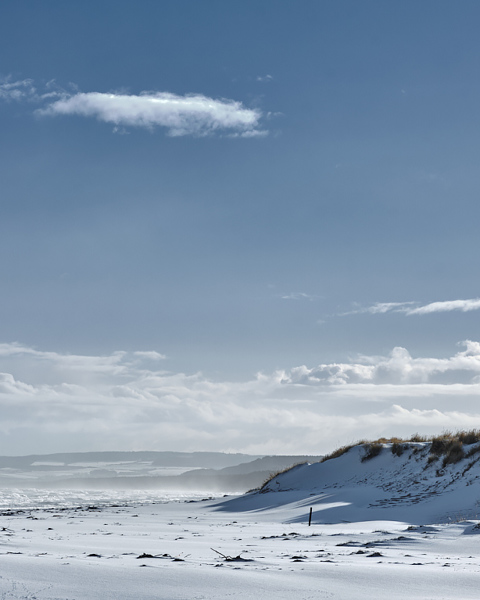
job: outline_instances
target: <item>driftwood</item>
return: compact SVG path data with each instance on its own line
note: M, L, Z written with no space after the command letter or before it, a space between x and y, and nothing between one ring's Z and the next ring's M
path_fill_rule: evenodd
M251 562L251 559L248 559L242 558L240 554L235 557L223 554L223 553L213 548L210 549L212 550L218 554L223 557L224 560L230 562L234 561L241 562Z

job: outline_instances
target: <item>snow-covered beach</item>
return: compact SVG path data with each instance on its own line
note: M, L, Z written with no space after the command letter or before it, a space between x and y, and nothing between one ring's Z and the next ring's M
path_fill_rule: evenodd
M178 600L237 598L250 599L274 597L283 599L344 598L420 598L478 598L478 580L480 568L475 522L419 526L391 521L375 521L308 526L308 517L304 502L277 509L248 512L218 511L218 500L94 508L90 507L4 513L2 517L0 598L5 599L69 600L92 599L118 600L124 598ZM307 521L291 523L292 511L297 514L303 510Z
M12 507L1 511L0 552L0 598L38 600L149 599L180 600L237 598L244 600L273 597L283 599L341 598L345 599L398 598L439 599L478 598L480 528L473 514L459 515L467 506L473 511L479 498L478 465L465 461L446 466L441 474L434 464L424 467L427 445L419 445L397 457L387 447L370 461L361 462L360 447L325 463L301 466L272 480L267 492L217 498L150 496L112 497L111 502L74 504L74 499L39 508ZM396 488L409 482L417 481L417 497L408 489L402 498ZM310 506L313 510L312 526L308 525Z

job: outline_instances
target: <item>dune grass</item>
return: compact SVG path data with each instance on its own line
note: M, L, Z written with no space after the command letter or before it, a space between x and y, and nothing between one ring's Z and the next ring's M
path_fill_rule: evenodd
M247 491L247 493L256 492L261 492L266 491L265 489L268 483L269 483L277 477L282 474L292 470L300 465L307 464L303 462L299 462L291 466L278 470L267 477L263 483L258 487Z
M480 442L480 430L473 429L468 431L456 431L458 432L445 431L440 435L427 436L416 433L408 438L391 437L391 438L382 437L375 440L361 440L355 443L343 446L324 456L320 462L324 462L341 456L346 453L352 448L358 446L364 446L365 452L362 461L368 460L378 455L382 450L385 444L390 444L391 453L400 457L410 444L423 443L430 443L430 462L442 456L444 457L444 466L448 464L453 464L465 457L469 457L480 452L480 445L470 449L465 453L463 446L475 444Z

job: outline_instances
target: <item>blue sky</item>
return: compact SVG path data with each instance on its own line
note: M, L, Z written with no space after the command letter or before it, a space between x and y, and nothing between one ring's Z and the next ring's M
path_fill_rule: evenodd
M0 396L7 407L23 406L0 433L0 453L19 453L28 439L28 450L147 449L210 449L264 452L327 452L329 445L371 435L410 433L430 426L442 429L480 424L474 400L480 375L478 273L480 51L478 2L274 1L77 2L5 0L0 7L0 220L1 336L0 369L6 377ZM143 378L148 371L156 380L153 396L165 400L150 433L126 434L127 420L94 429L92 419L103 423L119 384L147 422ZM251 425L239 416L248 403L238 386L263 386L255 404L264 441L250 436ZM203 413L214 396L219 404L234 403L215 428ZM198 412L190 412L197 384L216 389L199 400ZM85 398L98 398L98 414L83 420ZM92 365L106 362L110 379L91 377ZM284 428L279 427L272 407L285 402ZM79 390L78 411L70 415L71 389ZM303 401L312 409L310 424L302 424ZM328 432L324 446L314 438L322 423ZM36 428L22 420L26 409L36 415ZM182 392L166 383L164 377L180 378ZM297 377L299 367L312 374L308 383ZM287 444L285 427L299 416ZM64 366L76 357L75 376ZM356 397L375 398L375 409ZM359 418L348 427L345 418L358 413ZM409 413L403 422L393 405ZM129 409L116 407L117 415L132 415ZM365 374L364 365L374 365L375 375ZM174 423L189 421L180 434ZM388 384L397 390L393 403ZM350 385L365 385L357 394Z

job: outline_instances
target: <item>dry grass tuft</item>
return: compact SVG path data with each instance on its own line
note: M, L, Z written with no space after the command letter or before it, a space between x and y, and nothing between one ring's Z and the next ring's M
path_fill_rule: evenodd
M467 431L458 432L458 438L462 443L466 445L470 445L476 443L480 441L480 430L472 429L473 430Z
M391 450L392 454L393 454L399 457L403 454L406 448L406 443L399 441L395 441L392 443ZM397 438L394 439L397 440Z
M468 431L456 431L458 432L444 431L442 434L434 436L427 436L416 433L407 439L396 437L387 438L383 437L373 441L362 440L350 445L343 446L331 453L323 457L322 462L341 456L350 450L352 447L362 445L366 447L366 453L362 460L363 461L378 455L381 451L384 444L391 444L391 453L399 457L408 449L409 444L426 443L431 443L430 454L428 458L428 464L432 463L440 457L444 456L444 465L453 464L465 457L470 457L480 452L480 444L470 449L466 454L462 445L470 445L480 442L480 430L472 430ZM419 448L414 448L413 452L419 451Z
M449 464L456 464L465 457L465 453L463 447L463 443L457 440L453 440L447 449L446 454L443 460L443 467Z
M268 476L261 486L257 488L248 491L253 493L255 491L264 492L267 485L277 477L301 465L306 464L305 462L301 462L279 470L275 472Z
M351 448L352 448L357 444L352 444L350 445L346 445L341 447L337 449L331 453L324 456L320 462L324 462L331 459L337 458L348 452Z
M475 430L467 432L458 432L454 433L447 431L439 436L431 437L431 445L430 449L431 455L437 457L444 456L442 466L444 467L450 464L455 464L461 460L466 456L463 446L466 443L472 444L477 441L478 433L480 433ZM468 456L472 455L469 451Z
M364 456L362 457L361 462L364 462L373 458L379 455L383 449L383 442L379 441L375 441L375 442L364 444L365 452Z
M431 445L430 450L431 454L436 455L437 457L445 454L448 452L449 448L454 441L451 433L446 433L445 435L437 436L431 439Z
M427 436L420 435L417 433L416 433L412 435L408 441L414 443L421 443L429 441L429 437L428 439Z

